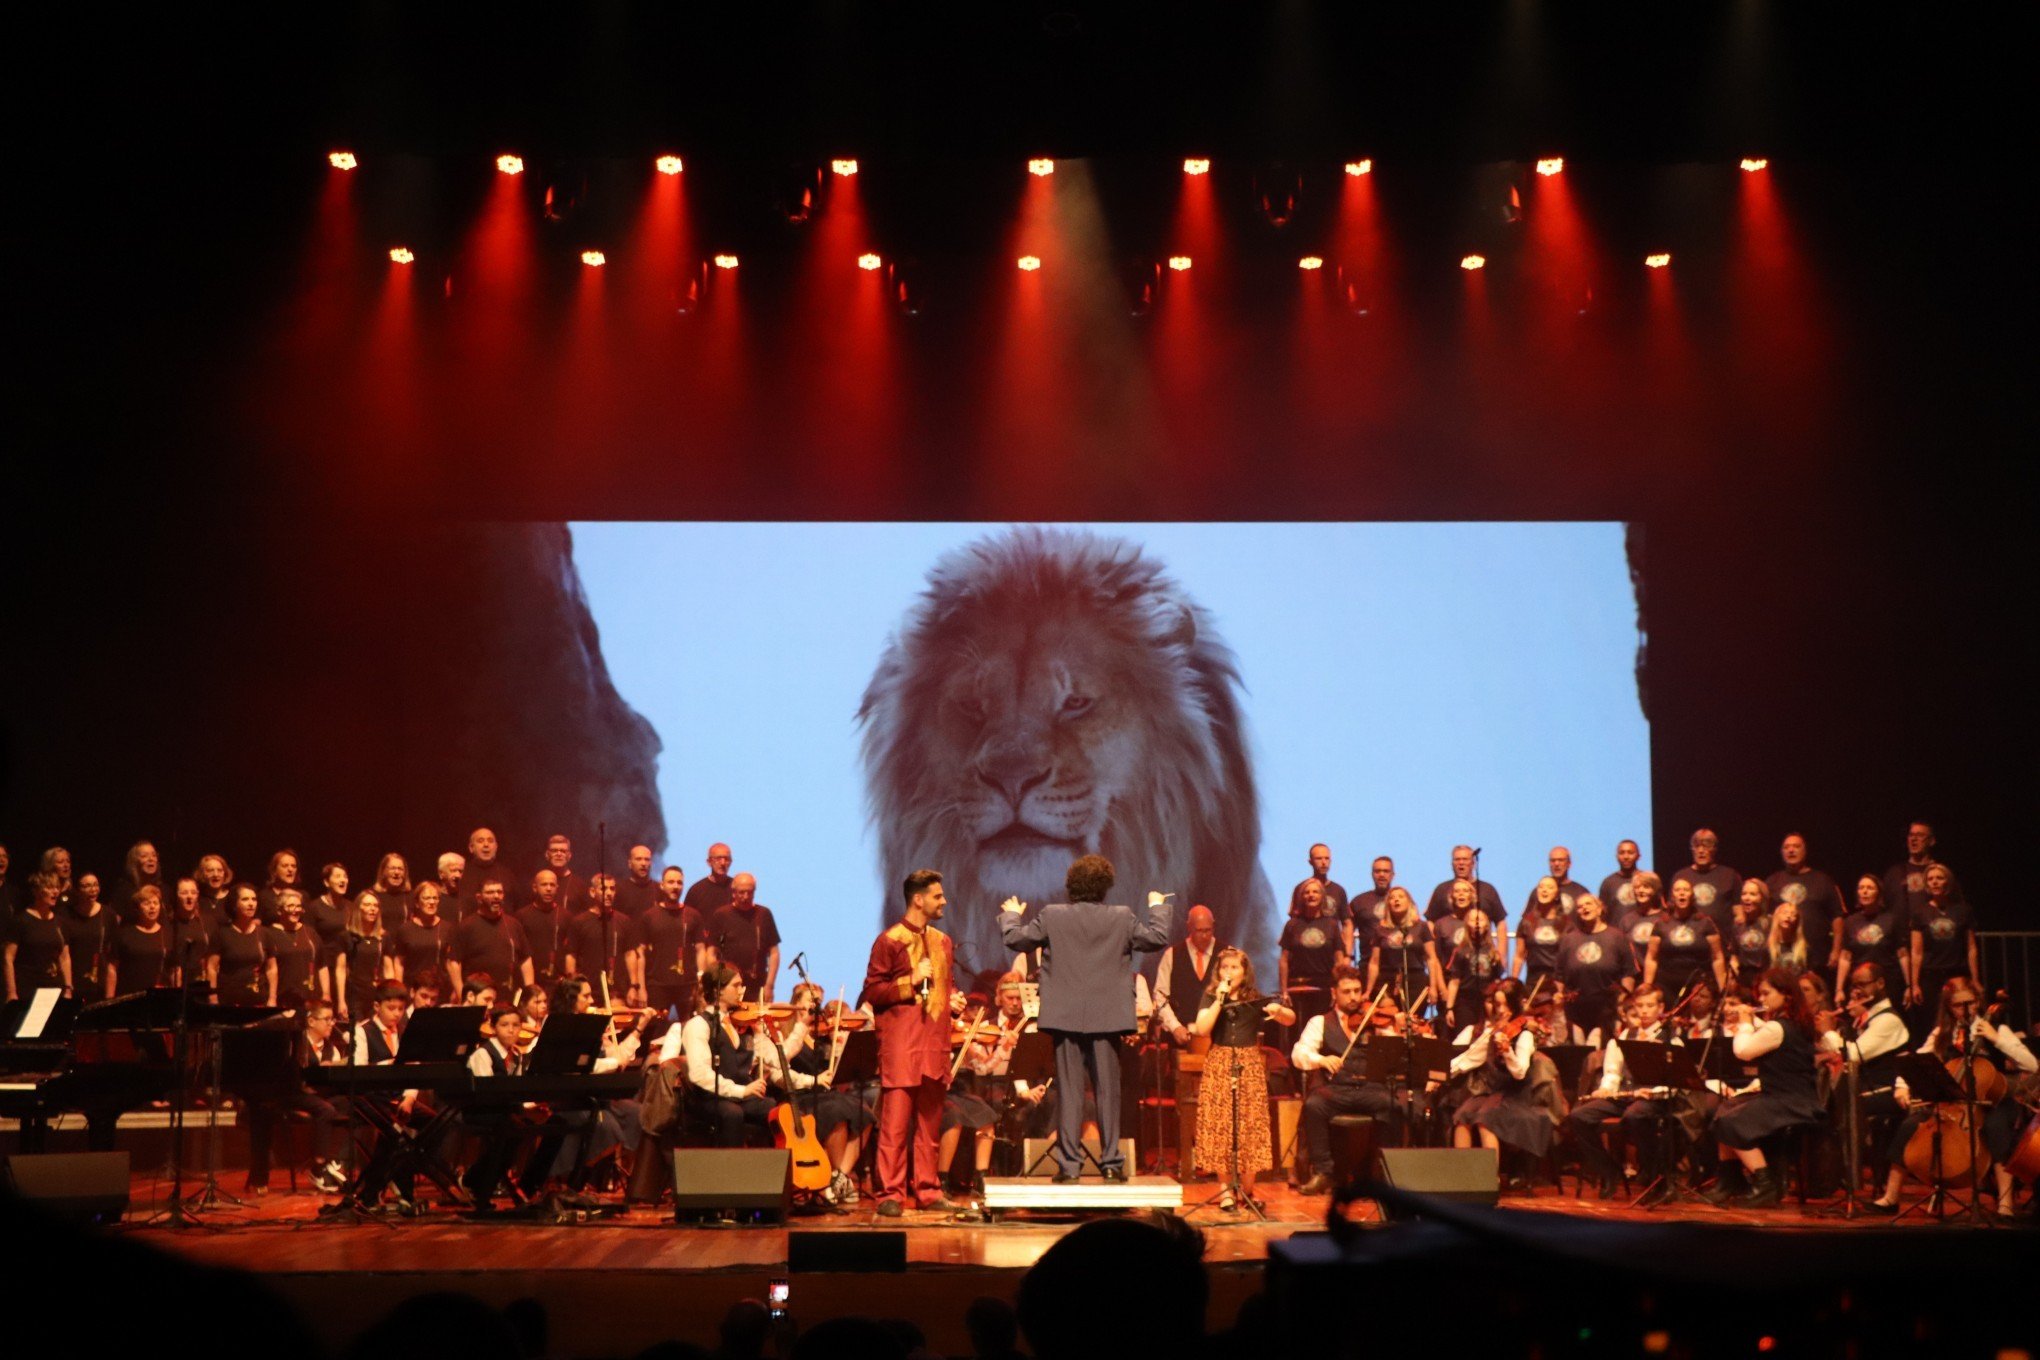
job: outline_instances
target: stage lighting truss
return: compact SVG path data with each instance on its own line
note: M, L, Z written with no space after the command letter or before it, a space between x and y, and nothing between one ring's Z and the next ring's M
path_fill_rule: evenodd
M679 155L660 155L655 161L655 168L659 174L669 176L676 176L682 173L684 167L682 159Z
M525 168L523 159L517 155L508 153L497 156L495 163L499 173L512 176L522 174Z
M345 150L336 150L329 153L328 160L330 165L335 169L346 171L352 171L358 167L358 159L353 152Z
M1028 173L1037 177L1046 177L1052 175L1055 170L1055 161L1050 158L1043 157L1030 159L1027 164Z

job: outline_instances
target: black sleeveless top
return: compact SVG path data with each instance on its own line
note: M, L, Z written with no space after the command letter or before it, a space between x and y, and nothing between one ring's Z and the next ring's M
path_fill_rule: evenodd
M1361 1053L1368 1033L1364 1028L1356 1031L1349 1040L1343 1029L1337 1011L1325 1012L1322 1018L1323 1030L1319 1050L1325 1057L1343 1059L1339 1068L1330 1077L1331 1083L1339 1085L1356 1086L1367 1082L1366 1066Z
M1788 1022L1780 1022L1784 1038L1780 1045L1757 1059L1756 1063L1763 1096L1787 1099L1798 1105L1819 1108L1813 1042L1798 1026Z
M167 983L170 963L170 947L174 932L160 923L155 931L144 931L137 925L124 926L116 933L111 954L116 966L116 983L122 994L153 988Z
M713 1070L722 1077L742 1085L747 1085L756 1078L756 1053L747 1045L740 1045L731 1041L726 1027L712 1014L708 1018Z
M1251 1000L1231 1000L1224 1005L1214 1023L1211 1038L1214 1047L1247 1048L1258 1047L1265 1006L1269 999L1264 997Z

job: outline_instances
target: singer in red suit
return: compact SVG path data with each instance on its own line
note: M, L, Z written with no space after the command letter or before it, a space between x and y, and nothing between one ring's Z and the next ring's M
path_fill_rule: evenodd
M912 1192L916 1206L925 1209L956 1208L941 1192L937 1156L939 1125L951 1071L951 1012L962 997L952 991L953 942L932 924L942 917L947 900L939 872L925 868L907 875L903 885L905 919L879 934L872 948L861 998L876 1015L881 1091L876 1172L880 1184L877 1213L893 1218L903 1214L908 1190L909 1138L912 1144Z

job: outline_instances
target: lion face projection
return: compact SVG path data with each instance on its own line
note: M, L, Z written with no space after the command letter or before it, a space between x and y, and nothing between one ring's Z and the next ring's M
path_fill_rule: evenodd
M1094 850L1115 862L1122 901L1152 889L1174 893L1178 915L1195 901L1214 909L1222 937L1255 951L1268 945L1272 897L1259 863L1259 812L1238 697L1238 668L1207 614L1137 544L1082 531L1022 528L987 537L943 556L930 571L927 589L888 643L858 713L869 804L878 831L883 909L895 910L896 885L907 872L926 864L946 873L958 946L973 966L990 967L1002 957L995 904L1011 893L1033 903L1061 899L1069 861Z

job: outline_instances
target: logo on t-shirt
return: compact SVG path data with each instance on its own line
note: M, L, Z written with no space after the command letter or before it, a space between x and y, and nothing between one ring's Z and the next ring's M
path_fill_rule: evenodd
M1912 894L1923 894L1926 890L1926 885L1924 874L1918 871L1908 871L1906 878L1907 891Z
M1322 929L1314 925L1309 925L1299 932L1299 943L1301 948L1308 949L1316 949L1324 947L1326 943L1326 936Z
M1880 924L1873 922L1864 925L1855 932L1855 939L1858 944L1865 947L1874 947L1880 944L1886 935Z
M1560 931L1554 926L1547 923L1538 926L1534 931L1532 937L1534 941L1540 944L1552 944L1557 942L1560 937Z
M1695 881L1691 884L1694 900L1698 905L1703 907L1710 906L1717 898L1717 889L1709 883Z
M1578 962L1584 965L1591 965L1598 962L1604 956L1600 945L1595 941L1587 940L1577 947L1574 956Z
M1798 882L1789 882L1779 890L1779 897L1781 901L1792 903L1796 906L1803 905L1807 897L1807 891L1804 885Z
M1405 933L1400 929L1392 929L1386 932L1384 943L1384 948L1399 949L1405 947Z
M1953 918L1946 916L1935 916L1929 926L1929 931L1933 938L1944 941L1952 939L1956 932L1957 924Z
M1626 907L1634 907L1635 899L1632 882L1625 881L1617 887L1616 894L1618 901Z
M1754 927L1743 930L1739 937L1739 943L1742 949L1749 951L1757 950L1766 944L1767 938L1763 930Z
M1638 944L1647 944L1653 932L1654 923L1647 921L1639 923L1633 927L1630 933L1631 939Z
M1682 923L1673 927L1669 933L1669 942L1675 947L1683 948L1691 946L1696 941L1696 932L1689 926Z

